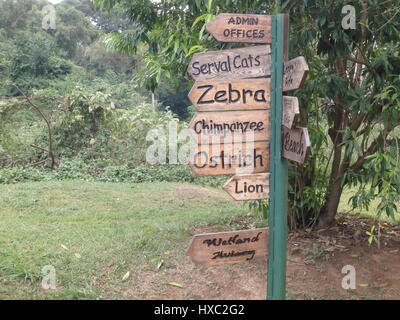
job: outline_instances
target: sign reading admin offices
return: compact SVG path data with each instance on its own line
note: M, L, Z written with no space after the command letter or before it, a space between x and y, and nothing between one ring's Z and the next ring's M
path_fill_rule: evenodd
M208 23L206 26L207 31L215 37L218 41L225 42L238 42L261 43L271 43L271 15L240 14L222 13Z

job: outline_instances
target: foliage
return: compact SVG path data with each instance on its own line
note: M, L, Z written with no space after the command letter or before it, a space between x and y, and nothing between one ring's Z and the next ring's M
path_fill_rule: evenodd
M68 98L67 103L59 106L61 116L54 125L54 133L55 145L63 150L66 155L74 155L79 150L93 143L93 140L100 131L101 127L110 117L114 106L109 99L109 94L105 94L101 92L90 93L79 87L76 87Z
M309 78L304 89L296 93L300 98L302 106L302 124L314 128L323 124L328 130L319 130L318 136L312 133L312 138L320 141L313 150L313 155L307 165L311 169L300 171L299 183L323 192L319 195L314 195L313 208L306 204L306 218L315 224L315 217L319 217L318 228L331 223L335 216L344 186L359 187L353 198L353 206L367 206L370 199L381 198L381 204L378 208L377 214L385 213L392 216L395 209L394 201L400 196L398 153L396 134L399 121L400 71L399 62L400 19L396 18L398 11L395 0L382 3L378 1L355 1L357 25L355 29L343 29L341 25L343 1L327 4L323 1L305 1L301 7L293 3L287 3L286 11L290 13L292 30L296 37L291 36L291 52L293 56L301 54L306 56L311 68Z
M83 13L87 17L89 17L91 22L100 30L105 33L109 33L121 31L129 29L131 27L131 23L126 15L118 8L113 9L108 12L100 11L99 9L95 9L93 4L91 0L65 0L57 6L57 8L61 6L72 7L77 10Z
M29 146L30 143L34 143L36 137L40 136L41 134L45 135L45 131L40 122L36 122L38 116L35 112L25 105L23 100L14 98L4 100L0 102L0 167L7 166L22 166L37 158L37 152L32 150Z
M79 59L78 63L83 66L90 76L95 77L100 77L107 76L108 73L113 72L119 76L115 77L117 81L124 77L129 78L135 70L137 62L135 58L123 56L117 54L106 50L104 42L104 37L101 37L91 44L84 52Z
M12 40L0 47L1 54L3 62L0 72L2 72L2 78L9 78L13 81L19 84L22 90L26 92L32 88L43 88L48 86L51 81L57 78L61 78L70 73L73 69L73 64L69 61L57 56L55 44L42 34L33 34L22 32L15 36ZM19 95L18 91L13 87L5 85L3 95Z
M36 168L24 168L16 167L14 168L0 169L0 184L11 184L20 182L35 181L43 181L51 179L51 174L43 170L40 170Z
M143 1L115 0L94 0L95 5L103 9L110 10L116 5L120 6L133 23L133 27L122 32L108 34L106 40L108 47L117 52L128 55L135 55L141 42L147 44L144 50L145 66L137 76L139 84L154 92L156 87L161 83L162 79L167 79L178 86L179 78L186 77L186 69L192 53L199 52L215 47L229 47L231 44L219 45L205 30L205 24L213 18L223 8L228 12L244 12L257 10L261 11L267 7L265 1L241 1L229 0L223 1L201 0L196 1L190 0L184 0L162 1L155 3L149 0Z
M56 180L70 180L93 181L116 183L120 182L133 183L164 182L179 182L192 183L200 185L221 188L226 180L226 176L218 177L196 177L187 165L162 165L148 166L143 164L131 168L126 165L117 166L104 159L95 160L88 164L87 159L76 157L69 159L61 159L61 163L57 170L51 172L48 168L23 168L19 167L11 168L4 168L0 169L0 184L11 184L25 182Z
M89 18L87 17L81 12L72 7L61 4L56 7L57 18L55 30L49 29L48 33L52 34L59 49L63 56L70 59L74 59L79 51L77 50L82 50L96 40L100 33L92 24Z
M191 103L188 97L190 87L187 81L180 81L180 85L174 88L166 81L162 81L160 85L156 91L156 98L160 103L164 111L167 107L168 108L181 119L190 121L190 113L188 107Z
M344 17L341 11L346 1L263 1L162 1L155 3L149 0L93 0L95 4L105 9L111 9L116 5L124 8L135 27L122 33L115 33L108 36L107 43L111 49L124 54L134 54L142 42L144 46L146 69L138 75L139 83L154 91L164 78L176 83L185 73L191 55L196 52L226 48L234 45L217 43L204 29L206 23L221 12L272 14L283 12L290 14L290 57L304 55L310 66L310 73L304 89L293 92L299 98L301 109L300 125L309 127L313 149L312 154L305 165L291 164L289 185L290 213L289 221L292 228L311 226L323 227L331 223L335 217L344 185L357 186L359 190L353 199L353 205L368 206L368 199L381 197L378 213L385 212L390 216L396 208L392 202L400 196L398 148L394 132L400 120L398 107L400 100L400 28L399 9L396 1L352 1L356 11L356 29L343 29L341 22Z

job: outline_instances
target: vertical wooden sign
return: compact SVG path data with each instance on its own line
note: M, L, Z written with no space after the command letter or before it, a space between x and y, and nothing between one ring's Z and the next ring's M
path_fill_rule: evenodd
M311 150L311 145L307 128L302 128L288 129L283 127L282 133L283 137L282 144L282 156L287 159L295 161L300 163L304 163Z
M268 268L267 299L284 299L286 276L287 200L288 165L286 158L302 162L310 150L307 130L303 128L296 129L295 124L299 114L299 105L296 97L283 97L282 92L300 88L304 83L308 70L308 66L303 56L288 61L289 16L281 14L276 16L223 13L207 24L206 29L219 41L228 42L271 43L267 45L194 54L187 71L196 81L188 96L198 111L190 123L198 144L191 155L189 164L196 175L207 176L234 174L224 185L224 189L236 200L269 199L268 238ZM205 265L211 265L251 260L257 254L265 253L266 238L261 240L261 234L265 235L266 231L246 230L222 234L210 234L194 236L188 253L194 262ZM224 143L225 134L239 133L238 142ZM252 134L253 139L244 139L248 133ZM245 240L235 241L243 236ZM270 79L262 78L271 75Z
M282 115L282 125L289 129L293 128L297 120L300 116L298 98L296 97L283 96Z

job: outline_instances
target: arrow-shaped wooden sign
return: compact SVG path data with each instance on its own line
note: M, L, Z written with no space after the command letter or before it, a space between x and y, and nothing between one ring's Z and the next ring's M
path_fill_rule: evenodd
M224 175L245 174L269 172L270 159L269 158L269 141L260 141L262 142L232 143L202 145L198 145L192 152L189 159L189 165L197 176L211 176Z
M204 80L227 79L239 79L259 77L263 77L270 74L271 56L271 51L270 46L263 45L257 46L243 48L213 51L202 53L195 53L190 62L187 72L197 81Z
M206 26L207 31L215 37L218 41L225 42L237 42L260 43L271 43L271 16L267 15L241 14L222 13L208 23Z
M266 256L268 248L267 235L267 228L259 228L259 229L224 232L195 235L192 239L187 252L190 258L194 263L207 266L236 263L250 261L259 256Z
M250 112L246 111L209 112L200 112L196 113L189 124L189 128L192 129L191 132L198 144L218 144L226 142L229 139L234 142L259 141L264 141L269 140L270 132L269 110L255 110Z
M300 115L299 109L299 105L297 97L282 96L282 125L283 125L290 129L293 128L296 122Z
M283 86L283 92L287 91L294 90L298 89L302 87L305 81L309 68L304 57L300 56L284 63Z
M245 110L266 109L270 107L270 78L260 78L262 79L230 80L196 81L188 95L189 98L198 111L213 111L236 110Z
M265 199L269 198L269 173L261 173L257 174L250 174L236 175L231 178L227 181L223 187L226 192L235 200L239 201L248 200L254 200Z
M288 129L284 126L282 126L283 131L282 144L282 155L284 158L292 160L300 163L304 163L306 158L311 150L311 145L307 129L305 128Z

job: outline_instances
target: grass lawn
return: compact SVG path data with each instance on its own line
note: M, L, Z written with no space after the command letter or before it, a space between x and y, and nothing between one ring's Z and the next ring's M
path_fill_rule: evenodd
M182 268L183 262L187 260L186 251L191 237L204 227L213 225L216 232L219 228L237 230L248 228L249 220L254 227L266 226L266 221L258 215L250 214L248 208L241 203L233 201L224 191L180 183L145 183L141 184L84 182L80 181L49 181L0 185L0 299L123 299L126 291L134 292L129 298L142 299L140 285L144 281L155 293L165 290L165 279L149 277L162 265L162 271ZM44 266L53 266L56 273L56 290L44 290L41 285L43 277L42 270ZM346 189L340 207L341 212L349 211L350 207L347 202L352 193ZM377 202L370 207L371 212L354 211L371 217ZM248 266L243 266L243 270L250 270ZM187 269L185 276L192 272ZM148 278L142 279L146 273Z
M240 203L234 202L222 191L192 186L188 184L166 183L128 184L83 182L77 181L51 181L47 182L22 183L13 185L0 185L0 299L72 299L121 298L116 288L122 285L124 276L129 272L129 278L140 277L140 273L146 266L159 264L167 251L171 261L185 258L188 240L195 232L194 228L208 225L227 226L237 230L241 227L234 224L242 216L248 214L248 210ZM56 272L57 290L43 290L41 286L42 278L42 268L48 265L53 266ZM259 226L265 223L259 216Z

